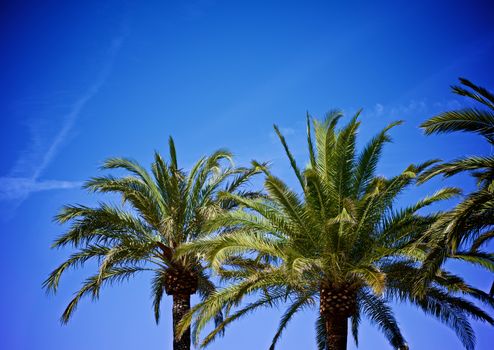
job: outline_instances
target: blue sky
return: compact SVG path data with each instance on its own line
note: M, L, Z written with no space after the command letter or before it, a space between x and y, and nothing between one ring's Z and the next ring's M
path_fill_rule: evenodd
M75 271L67 275L57 296L46 296L40 286L45 277L70 251L50 251L49 244L63 230L52 222L52 217L64 203L92 204L104 198L85 194L79 187L83 180L98 174L98 166L109 156L128 156L148 165L154 149L165 151L167 136L174 135L181 165L186 169L200 156L225 145L235 153L239 165L254 159L272 161L274 171L295 186L287 162L271 128L274 122L282 128L298 159L305 163L304 132L305 112L321 117L329 109L340 108L351 114L363 106L361 141L366 140L389 121L403 119L407 122L393 131L394 144L387 147L379 173L393 176L411 162L440 157L448 159L468 154L488 154L491 150L477 138L464 135L423 137L417 125L438 111L464 105L448 88L460 75L493 90L492 63L494 59L494 11L489 1L391 1L387 2L281 1L102 1L73 2L57 1L18 1L0 4L0 114L3 122L0 131L0 210L3 282L0 291L0 343L4 349L127 349L150 348L171 349L170 300L164 301L162 323L156 327L152 316L148 275L105 291L98 302L83 301L69 326L61 327L57 319L83 277L92 270ZM395 310L412 349L461 349L461 344L449 329L408 306L400 305ZM270 342L280 311L256 313L229 328L224 338L212 344L211 349L265 349ZM313 328L316 313L307 311L296 317L280 343L280 350L314 349ZM437 180L404 195L404 203L448 184L473 189L471 179L459 177L446 181ZM364 322L359 349L390 349L378 331ZM452 266L470 281L487 290L493 275L460 265ZM488 349L493 335L492 328L474 323L478 338L478 349Z

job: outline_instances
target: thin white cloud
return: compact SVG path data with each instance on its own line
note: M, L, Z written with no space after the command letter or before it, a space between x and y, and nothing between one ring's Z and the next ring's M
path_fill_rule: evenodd
M370 118L374 117L398 119L420 116L425 114L430 115L446 110L457 109L463 105L458 100L454 99L433 102L429 102L424 99L422 100L411 100L407 103L397 104L389 104L385 105L381 103L377 103L370 108L364 108L363 113L365 117ZM348 110L354 111L354 108Z
M404 104L388 105L384 105L380 103L376 103L373 108L367 112L364 108L364 113L371 116L385 116L396 117L403 116L407 115L411 113L418 113L427 112L430 108L428 104L425 100L418 101L412 100L409 102Z
M92 98L96 96L107 79L113 66L116 55L120 49L124 39L123 34L113 40L109 50L108 58L98 78L88 89L83 95L78 98L72 106L70 111L64 119L65 120L61 130L59 132L44 155L41 162L35 170L33 174L33 179L37 179L51 162L58 152L60 147L73 127L75 122L83 109Z
M12 178L6 177L0 177L0 200L18 200L22 198L26 199L28 195L34 192L44 191L58 189L69 189L82 186L82 182L68 181L46 180L37 181L30 178L26 178L16 177Z
M127 32L126 22L124 21L123 29L121 34L113 39L108 49L107 57L101 70L94 83L90 85L86 91L76 99L69 109L69 111L63 118L62 127L48 143L46 147L40 147L40 138L44 137L42 130L33 130L33 137L29 146L30 152L25 152L19 157L9 173L5 176L0 177L0 201L13 201L8 207L13 211L34 192L45 191L59 189L68 189L81 186L81 182L75 181L40 180L40 178L48 167L56 157L65 141L69 135L81 113L86 106L99 92L105 83L112 69L116 57L121 47ZM35 124L30 127L36 129Z
M377 103L374 108L374 113L375 111L376 115L380 115L382 114L384 110L384 106L382 104L378 103Z

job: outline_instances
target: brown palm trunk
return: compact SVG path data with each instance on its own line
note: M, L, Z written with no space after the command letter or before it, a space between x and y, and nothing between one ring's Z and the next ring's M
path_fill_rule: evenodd
M356 288L349 284L333 284L329 282L321 283L320 292L320 314L323 320L324 320L328 350L346 350L347 346L348 320L355 312L356 306Z
M346 316L339 314L335 314L331 315L325 314L327 315L323 315L325 322L326 335L327 339L328 350L346 350L347 346L348 320Z
M173 296L173 308L172 312L173 318L173 350L190 350L191 344L191 333L189 326L179 339L176 339L176 333L178 324L183 317L190 309L190 303L191 295L196 292L198 285L198 279L197 274L193 271L189 271L182 267L178 266L172 266L166 270L165 280L164 285L166 293Z
M182 293L178 294L173 294L173 311L172 309L173 316L173 332L174 336L173 345L173 350L190 350L191 344L191 333L189 328L184 332L180 339L176 339L175 337L177 325L181 319L190 309L190 294L185 294Z

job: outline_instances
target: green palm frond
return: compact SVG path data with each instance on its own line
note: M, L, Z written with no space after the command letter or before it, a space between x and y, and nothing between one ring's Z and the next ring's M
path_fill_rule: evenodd
M101 203L93 207L74 205L66 205L55 218L58 223L66 225L68 229L52 243L54 248L71 247L76 251L49 275L42 286L49 292L57 292L62 275L71 268L82 268L90 261L97 264L98 272L86 280L69 303L62 316L62 323L67 323L84 295L97 299L102 288L107 285L123 282L142 270L154 273L151 284L154 316L157 323L160 318L160 305L165 292L169 294L177 293L170 284L178 278L191 279L185 283L172 283L187 286L189 295L197 291L204 299L215 293L215 287L198 256L194 254L177 255L177 251L185 244L205 235L209 221L235 208L237 203L226 203L220 193L234 194L237 198L259 198L259 193L251 190L247 191L243 188L253 176L260 172L259 167L237 168L233 166L231 153L226 150L220 150L200 159L188 173L179 168L174 141L170 137L168 162L156 151L150 172L135 161L127 158L110 158L102 165L104 170L119 169L125 171L122 176L106 175L92 178L83 185L88 192L117 195L122 200L120 205ZM222 321L222 307L212 316L219 325Z
M354 175L354 182L353 187L355 196L360 197L365 189L368 188L369 182L374 178L377 165L382 153L383 146L391 140L387 132L394 127L403 123L401 121L397 121L390 124L370 141L359 154L356 164Z
M396 349L404 350L409 349L405 339L401 333L398 323L393 314L391 308L387 305L383 299L376 296L363 290L360 297L360 302L363 312L368 316L369 320L381 330L391 345Z
M154 276L152 282L152 291L153 307L154 315L156 323L159 323L160 317L160 311L161 301L164 293L165 275L163 271L157 270L159 271L155 271Z
M490 241L494 224L494 158L490 155L485 156L473 156L465 157L435 165L424 172L419 177L419 182L423 182L435 176L441 175L445 177L450 177L460 173L466 172L476 179L478 189L466 195L460 203L440 218L430 228L426 236L429 241L428 254L418 277L416 290L423 292L426 285L433 280L443 263L448 259L454 258L482 266L488 270L492 271L492 256L488 253L478 252L479 247ZM461 85L452 87L454 93L466 97L476 103L478 107L470 107L457 110L447 111L431 118L421 125L427 135L439 133L462 132L474 133L484 137L492 146L494 142L494 95L487 90L463 78L459 78Z
M483 233L474 240L470 248L472 252L478 251L478 250L481 246L485 244L492 239L494 239L494 230L492 230Z
M278 286L282 284L282 279L278 276L274 274L270 274L270 284L261 277L268 275L259 272L257 276L251 276L249 279L237 284L228 286L211 294L207 299L193 307L182 319L179 323L177 329L177 335L180 336L187 329L194 319L197 321L194 324L194 333L199 335L209 321L213 320L220 311L225 309L227 312L233 307L239 304L243 297L265 287L273 288L273 282L277 282ZM275 289L269 292L257 301L250 304L232 314L226 314L224 319L203 341L202 347L210 342L230 323L259 307L266 305L271 305L277 301L286 297L286 293L283 290ZM193 340L197 345L200 339L197 338Z
M294 172L303 189L304 185L304 182L301 171L297 165L295 160L286 142L285 138L282 134L277 125L274 125L274 129L281 143L290 162L292 169Z
M107 284L120 283L128 279L137 273L147 270L140 267L115 267L117 268L108 269L101 279L99 275L95 275L85 280L82 287L76 294L74 298L68 304L61 317L61 321L64 325L69 321L77 307L81 298L89 294L94 298L98 297L97 291L100 289L102 284Z
M396 285L398 293L394 295L402 300L406 300L418 306L427 314L433 316L446 325L453 329L467 350L474 349L475 343L475 335L468 318L485 322L490 324L494 324L494 320L486 313L471 302L459 297L452 296L436 288L429 288L423 297L417 297L410 294L406 291L407 287Z
M314 304L314 300L309 297L311 296L305 295L300 295L294 300L285 312L281 318L279 323L278 328L274 336L269 350L275 350L275 347L283 332L286 327L292 318L297 312L302 310L305 304L306 305Z
M475 84L468 80L464 78L459 78L461 84L468 88L472 90L468 90L460 86L451 86L454 93L472 98L485 105L490 108L494 108L494 95L486 89Z
M421 125L426 134L455 132L459 131L476 133L482 135L491 143L493 142L494 124L494 103L493 94L484 88L477 85L464 78L460 78L460 83L464 86L452 86L453 93L467 97L481 104L484 109L471 108L467 108L459 110L447 111L429 119Z
M491 140L494 130L494 114L488 111L471 108L454 111L444 112L430 119L422 124L421 126L425 131L426 134L457 132L458 131L478 133L489 140Z
M99 259L103 258L108 252L110 248L94 244L93 244L92 245L88 245L76 253L72 254L69 258L53 271L49 276L43 283L43 287L49 292L56 292L58 288L61 276L69 268L76 268L81 267L89 260L94 258Z
M450 177L464 171L474 171L476 172L493 169L494 167L494 156L479 157L481 156L472 156L470 157L457 159L452 161L439 164L429 169L420 175L419 182L424 182L433 177L439 175L446 177Z
M439 284L438 272L442 259L432 259L431 278L425 282L421 299L414 286L421 262L427 261L426 254L440 245L440 237L424 234L446 222L446 214L441 212L422 215L422 210L438 202L448 200L460 194L457 188L445 188L406 207L396 209L396 199L438 160L432 160L408 166L402 173L390 178L378 177L375 172L384 144L391 140L387 132L401 122L391 123L369 142L360 153L356 148L356 136L359 128L358 113L342 128L336 129L342 114L338 111L331 111L323 122L308 117L307 132L309 163L304 170L300 168L279 129L275 128L301 189L297 192L259 163L253 165L265 174L264 188L267 194L257 197L247 198L228 193L219 195L224 199L235 203L236 209L216 215L206 226L212 235L181 246L178 250L178 255L197 254L204 258L223 281L232 283L215 292L189 312L179 325L181 331L193 323L196 338L217 312L223 309L229 312L222 323L203 339L202 346L209 344L230 323L259 307L289 301L289 305L281 320L272 344L272 349L294 314L302 308L316 306L315 300L320 299L322 287L348 292L347 299L365 292L366 300L360 300L351 315L352 331L357 343L360 318L368 317L385 335L393 346L399 349L408 349L404 339L384 296L398 296L396 299L419 305L425 312L434 314L458 331L466 346L470 346L472 339L467 318L471 317L489 322L488 315L459 299L449 299L449 294L437 295L444 290L473 296L482 303L490 303L489 298L480 291L451 276L442 276L443 289L431 289L431 283ZM317 335L319 349L327 348L328 334L320 316ZM445 309L441 314L432 312L439 299ZM242 307L241 302L251 295L256 295L255 301ZM403 260L407 263L398 275L398 266ZM407 287L395 281L407 277ZM446 249L439 252L447 255L451 252Z
M485 322L492 325L494 323L494 319L483 310L470 301L455 294L459 293L473 297L482 302L491 305L493 300L485 293L467 285L459 278L444 272L434 278L432 282L423 287L422 293L416 293L415 286L417 282L415 277L420 273L419 269L408 263L400 263L396 264L391 264L383 269L387 274L389 287L386 292L386 296L395 300L407 302L417 306L427 314L434 317L454 330L466 349L473 349L475 342L475 336L470 324L469 319Z
M358 347L359 343L359 331L361 319L361 304L358 300L355 313L351 316L351 321L350 319L351 325L351 331L356 347Z
M320 350L327 350L328 348L327 337L327 333L324 318L320 315L319 315L316 320L315 328L316 332L316 339L317 349Z
M475 252L470 251L466 252L458 251L453 254L450 257L453 259L463 260L472 264L478 265L494 273L494 254L478 251L473 251Z
M223 321L216 326L216 328L207 335L200 344L201 348L205 347L211 343L215 339L217 335L222 333L227 325L236 320L261 307L266 306L271 306L279 300L286 297L284 293L277 292L265 295L232 314L228 315ZM196 323L194 328L199 328L198 325L200 323ZM196 344L198 344L198 339L196 339ZM201 331L195 331L197 334Z

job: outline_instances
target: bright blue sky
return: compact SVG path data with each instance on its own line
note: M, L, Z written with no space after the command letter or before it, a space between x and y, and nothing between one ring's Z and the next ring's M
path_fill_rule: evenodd
M181 165L186 168L201 155L223 146L232 149L241 165L253 158L272 161L274 171L295 185L283 153L272 132L272 123L279 123L300 162L305 162L304 127L306 109L317 116L336 106L350 113L363 106L361 142L391 120L406 119L406 124L392 131L395 143L387 148L379 172L385 175L395 175L409 163L440 156L447 159L466 154L489 153L488 146L475 137L459 136L424 137L418 128L419 123L439 110L461 105L462 101L450 93L449 86L461 75L494 90L492 66L494 59L494 11L489 1L291 2L248 1L242 2L197 0L191 1L97 1L70 2L62 1L14 1L0 5L0 100L2 160L0 164L1 254L2 284L0 291L0 343L4 349L171 349L170 300L163 302L163 321L156 327L152 316L148 275L103 292L99 302L83 301L69 326L60 327L58 316L88 270L67 274L58 296L48 298L41 289L41 281L70 251L50 251L49 244L63 229L52 223L52 217L64 203L94 204L100 197L90 196L79 189L80 182L99 173L96 168L108 156L127 156L149 164L154 148L165 151L167 135L172 134L176 141ZM461 349L460 343L449 329L408 306L398 306L395 310L412 349ZM211 345L211 349L266 349L277 323L279 312L258 312L231 327L224 338ZM278 348L285 350L314 349L313 329L315 311L301 313L289 327ZM377 330L364 323L361 333L360 349L390 349ZM470 180L460 177L446 182L436 181L405 195L403 201L412 200L445 184L473 188ZM468 279L486 290L491 284L492 275L459 266ZM492 328L474 323L478 338L478 349L488 349L493 336Z

